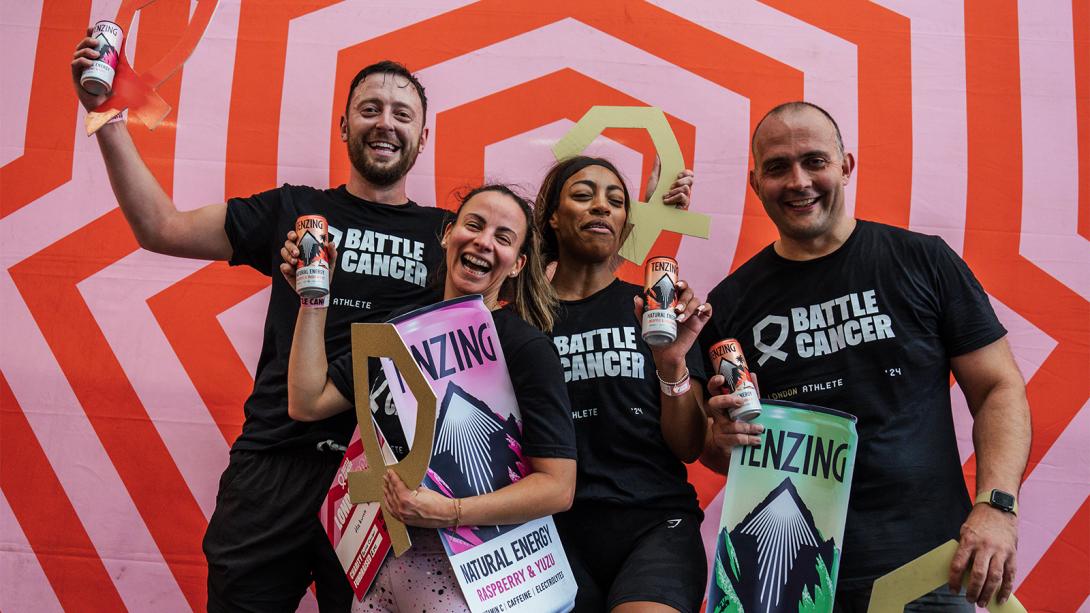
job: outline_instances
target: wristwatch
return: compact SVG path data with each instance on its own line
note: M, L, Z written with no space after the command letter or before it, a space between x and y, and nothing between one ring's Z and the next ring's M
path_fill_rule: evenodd
M995 508L1013 515L1017 515L1017 502L1014 495L1002 490L996 489L990 489L992 490L979 493L974 504L986 503Z

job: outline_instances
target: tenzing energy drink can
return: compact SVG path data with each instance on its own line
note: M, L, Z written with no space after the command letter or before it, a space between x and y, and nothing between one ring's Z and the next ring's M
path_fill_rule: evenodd
M677 315L675 309L678 302L677 282L678 278L678 262L671 257L659 256L650 258L645 265L645 275L644 290L645 310L642 317L642 337L649 346L657 347L672 343L677 337Z
M97 21L93 28L91 35L98 43L96 50L99 54L99 58L93 61L92 65L85 69L81 75L80 84L88 92L95 95L111 94L113 81L120 56L120 51L123 38L123 31L116 23L107 20Z
M730 338L715 343L708 351L713 370L710 376L717 374L724 375L725 383L722 389L723 393L734 393L744 400L743 405L729 414L733 420L750 421L761 415L761 406L756 387L739 343L736 339Z
M762 414L755 422L765 427L761 447L737 446L730 454L729 478L722 494L722 508L705 613L740 611L767 613L827 613L833 610L857 448L860 443L854 416L828 408L780 401L764 401Z
M330 275L329 256L326 247L328 228L326 219L319 215L303 215L296 220L295 230L297 237L297 244L300 252L296 272L296 290L303 298L321 298L328 295Z

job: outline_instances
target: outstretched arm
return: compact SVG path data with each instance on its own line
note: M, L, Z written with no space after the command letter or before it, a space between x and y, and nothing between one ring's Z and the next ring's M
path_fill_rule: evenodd
M141 247L158 253L199 259L224 260L231 258L232 248L224 227L226 203L214 204L182 213L163 190L142 159L129 134L124 122L104 124L96 133L98 142L115 196ZM80 74L97 58L96 41L89 36L78 43L71 65L73 81L77 97L87 110L93 110L103 103L109 96L89 94L79 83Z
M952 370L965 395L974 418L973 438L977 461L977 493L998 489L1017 495L1028 458L1031 434L1030 417L1023 378L1016 365L1006 340L1002 339L950 361ZM1017 517L985 504L976 504L962 526L958 548L951 567L949 584L952 590L960 590L964 573L970 572L965 586L967 599L984 607L994 594L1000 603L1010 596L1016 569Z

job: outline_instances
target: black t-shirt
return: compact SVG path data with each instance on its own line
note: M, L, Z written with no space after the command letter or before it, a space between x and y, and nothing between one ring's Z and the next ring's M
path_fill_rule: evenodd
M858 416L859 445L846 524L839 584L847 588L858 587L957 536L970 507L955 438L950 401L950 359L980 348L1005 336L985 293L967 266L940 238L860 220L849 239L836 252L811 261L791 261L778 256L770 245L721 282L709 295L714 315L700 337L703 349L724 338L737 337L765 398L804 402L841 410Z
M543 333L526 322L510 309L504 308L491 312L522 419L523 427L522 449L527 457L576 459L575 434L571 417L571 408L564 386L564 377L555 349ZM352 357L350 352L330 363L329 377L340 393L350 400L354 397L354 378L352 368Z
M684 465L667 446L661 431L661 395L651 351L641 336L641 326L633 311L633 296L642 295L642 287L618 280L596 293L579 301L562 301L552 334L553 342L560 353L576 431L579 457L576 503L604 503L700 513L694 489L688 482ZM695 387L705 377L698 347L695 343L685 358Z
M286 379L288 359L300 298L279 273L280 250L299 215L320 214L328 220L330 235L338 248L338 259L331 283L326 335L326 355L331 361L350 351L349 323L356 322L382 322L393 309L406 303L428 303L438 300L437 290L428 283L443 257L438 241L449 212L411 203L399 206L375 203L352 196L344 186L326 190L287 185L248 198L233 198L228 202L225 229L233 248L231 265L247 265L272 278L272 290L265 321L263 342L252 393L245 404L245 420L242 433L232 446L236 449L271 450L303 446L329 439L345 445L356 421L352 412L313 423L296 422L288 416Z

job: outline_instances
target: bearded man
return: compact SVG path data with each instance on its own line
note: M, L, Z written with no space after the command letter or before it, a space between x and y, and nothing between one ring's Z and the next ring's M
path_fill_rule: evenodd
M187 211L179 211L144 164L123 122L110 122L96 133L115 196L140 245L151 251L181 257L227 261L233 265L247 265L273 278L254 390L244 405L245 418L242 433L232 446L229 464L220 480L216 506L202 544L208 564L208 611L294 611L311 582L315 582L321 611L348 611L353 592L319 521L318 512L355 424L355 413L347 412L327 420L305 423L294 421L288 416L286 371L300 298L279 273L285 239L300 215L324 215L339 255L328 296L302 306L329 309L325 340L330 361L350 351L349 323L381 321L402 304L427 304L439 299L427 285L428 275L442 262L438 239L447 217L445 211L412 203L405 192L406 175L427 142L425 90L418 80L402 65L387 60L363 68L353 79L339 133L352 163L348 183L329 190L291 185ZM88 111L105 101L79 86L80 73L97 57L94 40L86 37L76 48L71 68L77 96Z

